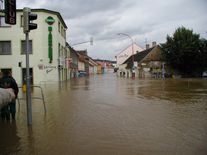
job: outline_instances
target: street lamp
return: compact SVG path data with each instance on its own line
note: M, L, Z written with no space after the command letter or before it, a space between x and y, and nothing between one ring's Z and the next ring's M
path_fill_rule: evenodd
M132 44L131 47L132 45L132 70L131 68L132 74L132 78L136 77L135 76L134 69L134 51L133 42L134 44L133 38L129 35L125 33L118 33L118 35L122 35L126 36L131 40Z

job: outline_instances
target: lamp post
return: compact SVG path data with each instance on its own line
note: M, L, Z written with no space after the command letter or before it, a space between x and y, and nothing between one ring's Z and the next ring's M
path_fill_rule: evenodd
M136 78L135 77L134 68L134 51L133 42L134 44L133 38L129 35L125 33L118 33L118 35L122 35L126 36L130 39L132 43L131 42L132 46L131 44L132 48L132 68L131 70L132 74L132 79Z

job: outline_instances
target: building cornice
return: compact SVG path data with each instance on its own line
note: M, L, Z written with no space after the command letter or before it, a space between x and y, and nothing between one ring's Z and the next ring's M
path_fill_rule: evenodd
M59 12L54 11L46 9L39 8L37 9L31 9L32 12L43 12L53 14L58 16L58 17L61 21L66 29L68 28L61 15ZM23 12L23 9L18 9L15 11L19 12Z

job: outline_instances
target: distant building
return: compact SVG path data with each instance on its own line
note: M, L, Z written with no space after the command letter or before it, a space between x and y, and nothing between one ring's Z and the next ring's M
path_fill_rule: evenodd
M115 56L117 64L117 67L119 67L119 65L123 64L128 58L134 54L136 54L136 52L139 52L144 50L144 49L135 43L134 43L132 48L132 45L131 45L119 53ZM132 50L133 48L133 52Z
M70 50L70 66L71 78L78 77L88 76L93 74L97 74L97 68L98 64L90 57L89 56L88 57L87 50L77 50L73 49L70 45L68 45Z
M114 66L116 65L113 65L117 62L108 60L95 59L95 60L99 65L98 69L98 73L101 74L105 73L114 72Z
M136 53L144 50L143 48L139 46L135 43L134 42L133 46L131 45L125 49L115 56L117 65L116 64L116 68L119 70L117 70L117 74L120 75L123 73L129 76L131 76L128 74L132 74L129 72L133 72L131 71L125 71L126 69L125 70L126 65L123 63L134 54L136 54Z
M159 45L154 45L154 46L150 48L146 48L146 50L144 50L134 55L134 60L137 64L137 66L135 69L135 73L136 77L143 78L148 77L152 77L159 78L164 77L165 70L164 65L165 63L161 53L162 53L162 50ZM125 71L126 73L129 72L132 67L132 57L128 58L123 64L125 67ZM131 76L130 74L129 76Z
M74 78L78 77L78 64L79 58L77 53L68 43L68 47L70 51L70 78Z
M89 59L87 55L87 50L78 50L80 51L76 51L78 55L78 76L88 76L89 74Z
M90 57L89 58L89 75L93 75L98 73L98 63Z

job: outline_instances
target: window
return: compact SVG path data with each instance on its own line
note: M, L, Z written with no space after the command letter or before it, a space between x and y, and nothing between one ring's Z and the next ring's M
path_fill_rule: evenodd
M64 28L64 38L66 38L66 30Z
M5 17L1 16L0 17L0 27L10 27L10 25L5 23Z
M26 42L27 41L23 40L21 42L21 54L25 54L26 52ZM32 51L33 47L32 44L32 40L29 40L29 54L32 54L33 53L33 49Z
M61 27L61 33L62 37L64 35L63 32L64 34L64 29L62 25Z
M20 26L23 27L24 25L24 19L22 14L20 18L21 23Z
M60 33L60 22L58 22L58 30Z
M0 55L11 55L11 41L0 41Z
M60 43L58 43L58 44L58 55L60 58L61 53L60 55L61 47Z

